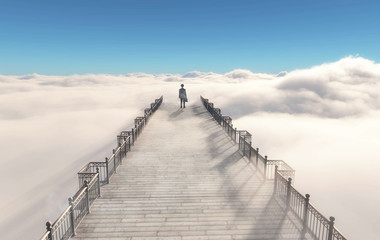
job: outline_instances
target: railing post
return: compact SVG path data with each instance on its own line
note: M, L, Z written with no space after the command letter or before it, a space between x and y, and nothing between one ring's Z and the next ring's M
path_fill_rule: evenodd
M264 180L266 180L267 176L267 161L268 157L266 155L264 161L265 161L264 164Z
M249 159L251 162L251 157L252 147L252 143L250 140L249 154Z
M291 186L292 178L288 178L287 187L287 199L286 204L287 202L287 208L291 207L290 206L291 192Z
M243 156L246 156L245 151L245 141L246 143L245 139L246 137L244 134L243 143ZM240 138L239 137L239 139L240 139Z
M106 174L107 184L109 184L109 162L107 157L105 158L106 166Z
M121 142L119 145L120 152L119 150L119 164L121 164L123 153L121 146Z
M101 197L100 186L100 175L99 166L98 168L97 166L96 171L98 174L97 184L98 186L98 197Z
M85 180L84 184L85 182L86 191L85 189L86 193L86 197L87 211L88 215L90 212L90 204L89 193L89 189L88 182Z
M73 200L71 197L69 198L68 199L70 207L70 216L71 230L73 235L71 236L75 236L76 234L75 230L74 215L74 209Z
M333 238L332 239L333 234L334 224L335 218L331 216L329 219L330 219L329 226L328 240L332 240Z
M240 135L241 135L239 131L238 140L239 147L238 148L240 152L241 149L241 139ZM244 157L244 152L243 155Z
M278 181L277 176L278 167L276 164L275 166L274 181L274 192L276 195L277 189L277 179Z
M121 146L118 148L120 148L119 159L119 163L121 166L122 162L123 155L122 152L123 152Z
M123 153L121 146L121 143L119 143L118 148L120 149L119 154L119 164L121 164L121 161Z
M133 140L132 145L134 145L136 139L135 136L135 128L132 128L132 134Z
M259 152L259 148L256 148L257 153L256 154L256 168L258 165L258 160Z
M46 230L49 232L48 237L49 240L52 240L52 231L50 230L52 230L51 226L52 228L52 224L49 220L47 223L46 221Z
M307 229L307 223L308 215L308 211L310 199L310 195L308 194L304 195L306 196L305 200L304 209L303 224L303 232L306 233Z
M237 143L236 138L236 136L237 128L235 128L234 140L235 144Z
M113 151L114 159L113 157L114 161L114 173L116 173L116 155L115 154L116 150L114 148Z
M125 153L124 157L128 156L127 155L128 149L127 151L127 146L126 137L124 137L125 149Z

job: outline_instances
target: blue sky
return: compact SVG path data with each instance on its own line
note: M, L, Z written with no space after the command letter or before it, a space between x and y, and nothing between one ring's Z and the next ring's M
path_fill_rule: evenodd
M195 70L206 72L224 73L239 68L248 69L254 72L276 73L284 70L289 71L338 60L349 55L358 55L379 62L380 60L380 2L364 0L331 0L327 1L301 0L269 0L265 1L243 0L230 1L222 0L193 0L189 1L173 0L58 0L43 1L39 0L0 0L0 74L15 75L35 73L51 75L61 75L95 73L123 74L133 72L160 73L184 73Z

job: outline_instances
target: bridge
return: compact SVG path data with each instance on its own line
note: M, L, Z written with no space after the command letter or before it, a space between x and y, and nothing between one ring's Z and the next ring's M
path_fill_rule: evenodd
M135 119L135 127L129 131L122 131L117 137L117 148L113 150L113 154L103 162L90 162L78 172L79 190L71 197L67 208L54 223L46 222L47 231L40 240L82 239L146 240L161 239L173 240L200 239L306 239L339 240L347 239L334 225L334 217L326 218L310 202L310 196L299 193L292 185L295 171L283 160L271 160L261 154L258 148L254 148L251 141L252 135L247 131L234 128L230 117L221 115L221 110L202 96L199 103L183 109L173 105L163 103L162 97L153 102L144 112L144 116Z

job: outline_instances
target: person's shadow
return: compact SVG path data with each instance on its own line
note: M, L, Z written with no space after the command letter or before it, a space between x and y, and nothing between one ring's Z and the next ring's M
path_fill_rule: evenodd
M178 110L174 112L169 115L170 118L175 118L179 116L183 111L183 109L181 108L179 109Z

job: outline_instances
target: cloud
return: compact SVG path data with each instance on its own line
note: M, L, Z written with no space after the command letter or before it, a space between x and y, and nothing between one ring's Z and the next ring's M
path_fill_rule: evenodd
M132 73L124 75L94 74L66 76L46 76L35 74L24 76L0 76L2 86L0 94L10 94L15 96L16 92L21 92L25 97L25 92L31 91L35 93L47 94L51 105L60 99L72 102L81 97L77 96L79 88L83 90L82 96L88 93L84 89L94 88L95 93L99 87L107 89L120 88L140 90L141 85L148 90L152 85L159 89L166 89L167 85L173 84L184 83L192 88L192 92L197 94L208 93L210 97L215 98L238 117L257 112L271 112L314 115L329 118L339 118L367 114L372 110L380 109L380 98L378 93L380 89L380 65L363 58L350 56L339 61L318 66L308 69L296 70L288 73L284 72L277 75L254 73L248 70L238 69L225 74L205 73L194 71L183 75L173 74L158 74ZM0 116L5 119L13 119L18 116L23 117L27 111L20 110L2 102L0 106ZM38 97L32 97L31 101L35 105L32 112L40 114L39 107L49 103L42 103ZM98 95L90 99L83 97L82 103L96 104ZM71 88L74 92L69 94L63 88ZM53 91L57 96L50 96ZM238 103L239 109L235 108ZM16 103L22 100L16 100Z
M371 109L378 109L380 103L378 95L374 93L380 91L380 65L366 59L358 57L348 57L334 63L326 64L309 69L293 71L289 73L281 79L277 87L281 94L286 96L285 101L289 108L287 112L292 113L304 113L326 117L338 118L366 113ZM308 103L308 107L304 107L304 103Z
M181 78L175 77L169 77L164 80L167 82L182 82L183 80Z
M237 69L225 74L225 76L229 77L230 78L236 79L245 78L243 79L253 78L254 74L250 71L249 70Z
M282 71L275 76L277 77L283 77L287 75L289 73L286 71Z
M196 78L201 77L205 75L206 74L198 71L191 71L193 72L189 72L183 75L182 78Z
M353 116L360 116L368 114L372 111L380 108L380 98L378 93L380 90L380 65L363 58L350 56L339 61L325 64L308 69L297 70L277 76L266 74L258 74L250 72L246 70L236 70L219 77L217 81L210 81L205 84L206 80L200 76L197 80L204 79L203 84L204 89L214 89L208 97L213 98L236 117L240 117L252 113L261 112L284 113L315 116L327 118L341 118ZM220 83L224 86L213 85L211 83ZM228 90L226 89L224 84L228 84Z
M182 78L202 79L212 79L221 78L225 77L223 75L211 72L207 72L191 71L193 72L189 72L183 75L182 74Z
M200 94L208 98L222 109L223 114L230 115L239 129L244 128L254 133L254 142L267 154L291 159L291 163L301 170L300 177L309 188L314 189L302 176L316 173L303 160L312 158L314 167L322 171L322 167L330 168L337 161L334 157L339 156L339 160L350 159L350 167L355 159L361 159L362 164L376 169L373 165L380 149L375 143L380 142L377 125L380 118L380 64L363 58L350 56L336 62L324 64L310 68L280 73L276 75L260 73L239 69L224 74L206 73L195 71L184 74L158 74L132 73L123 75L95 74L64 76L49 76L34 74L23 76L8 76L0 75L0 124L2 128L0 139L1 162L2 166L0 176L13 184L2 190L1 202L8 208L2 210L5 219L14 219L20 226L24 220L10 217L25 210L20 207L19 200L29 198L32 190L44 185L45 189L39 198L32 203L43 208L47 201L37 202L42 199L53 198L55 210L66 206L66 197L72 194L76 185L75 172L90 160L103 160L115 145L115 135L120 131L130 128L134 118L142 113L144 108L155 98L164 95L164 101L177 103L179 83L184 83L187 90L190 104L198 101ZM44 221L55 219L59 210L38 217L38 224L31 227L36 238L40 236ZM62 183L59 194L48 195L58 189L52 179L67 176L68 182ZM334 145L338 153L331 149L327 152L333 157L317 153ZM376 192L372 199L380 201L380 194ZM307 145L305 141L311 141L315 147ZM315 191L320 192L324 191L316 186ZM314 155L325 159L319 161ZM31 170L31 165L40 167ZM334 138L328 135L333 132ZM346 171L354 171L345 167Z
M242 69L238 69L234 70L225 74L226 77L229 78L239 80L247 79L248 80L253 80L257 79L261 80L265 79L270 80L274 79L276 77L274 75L259 73L252 73L251 71Z

